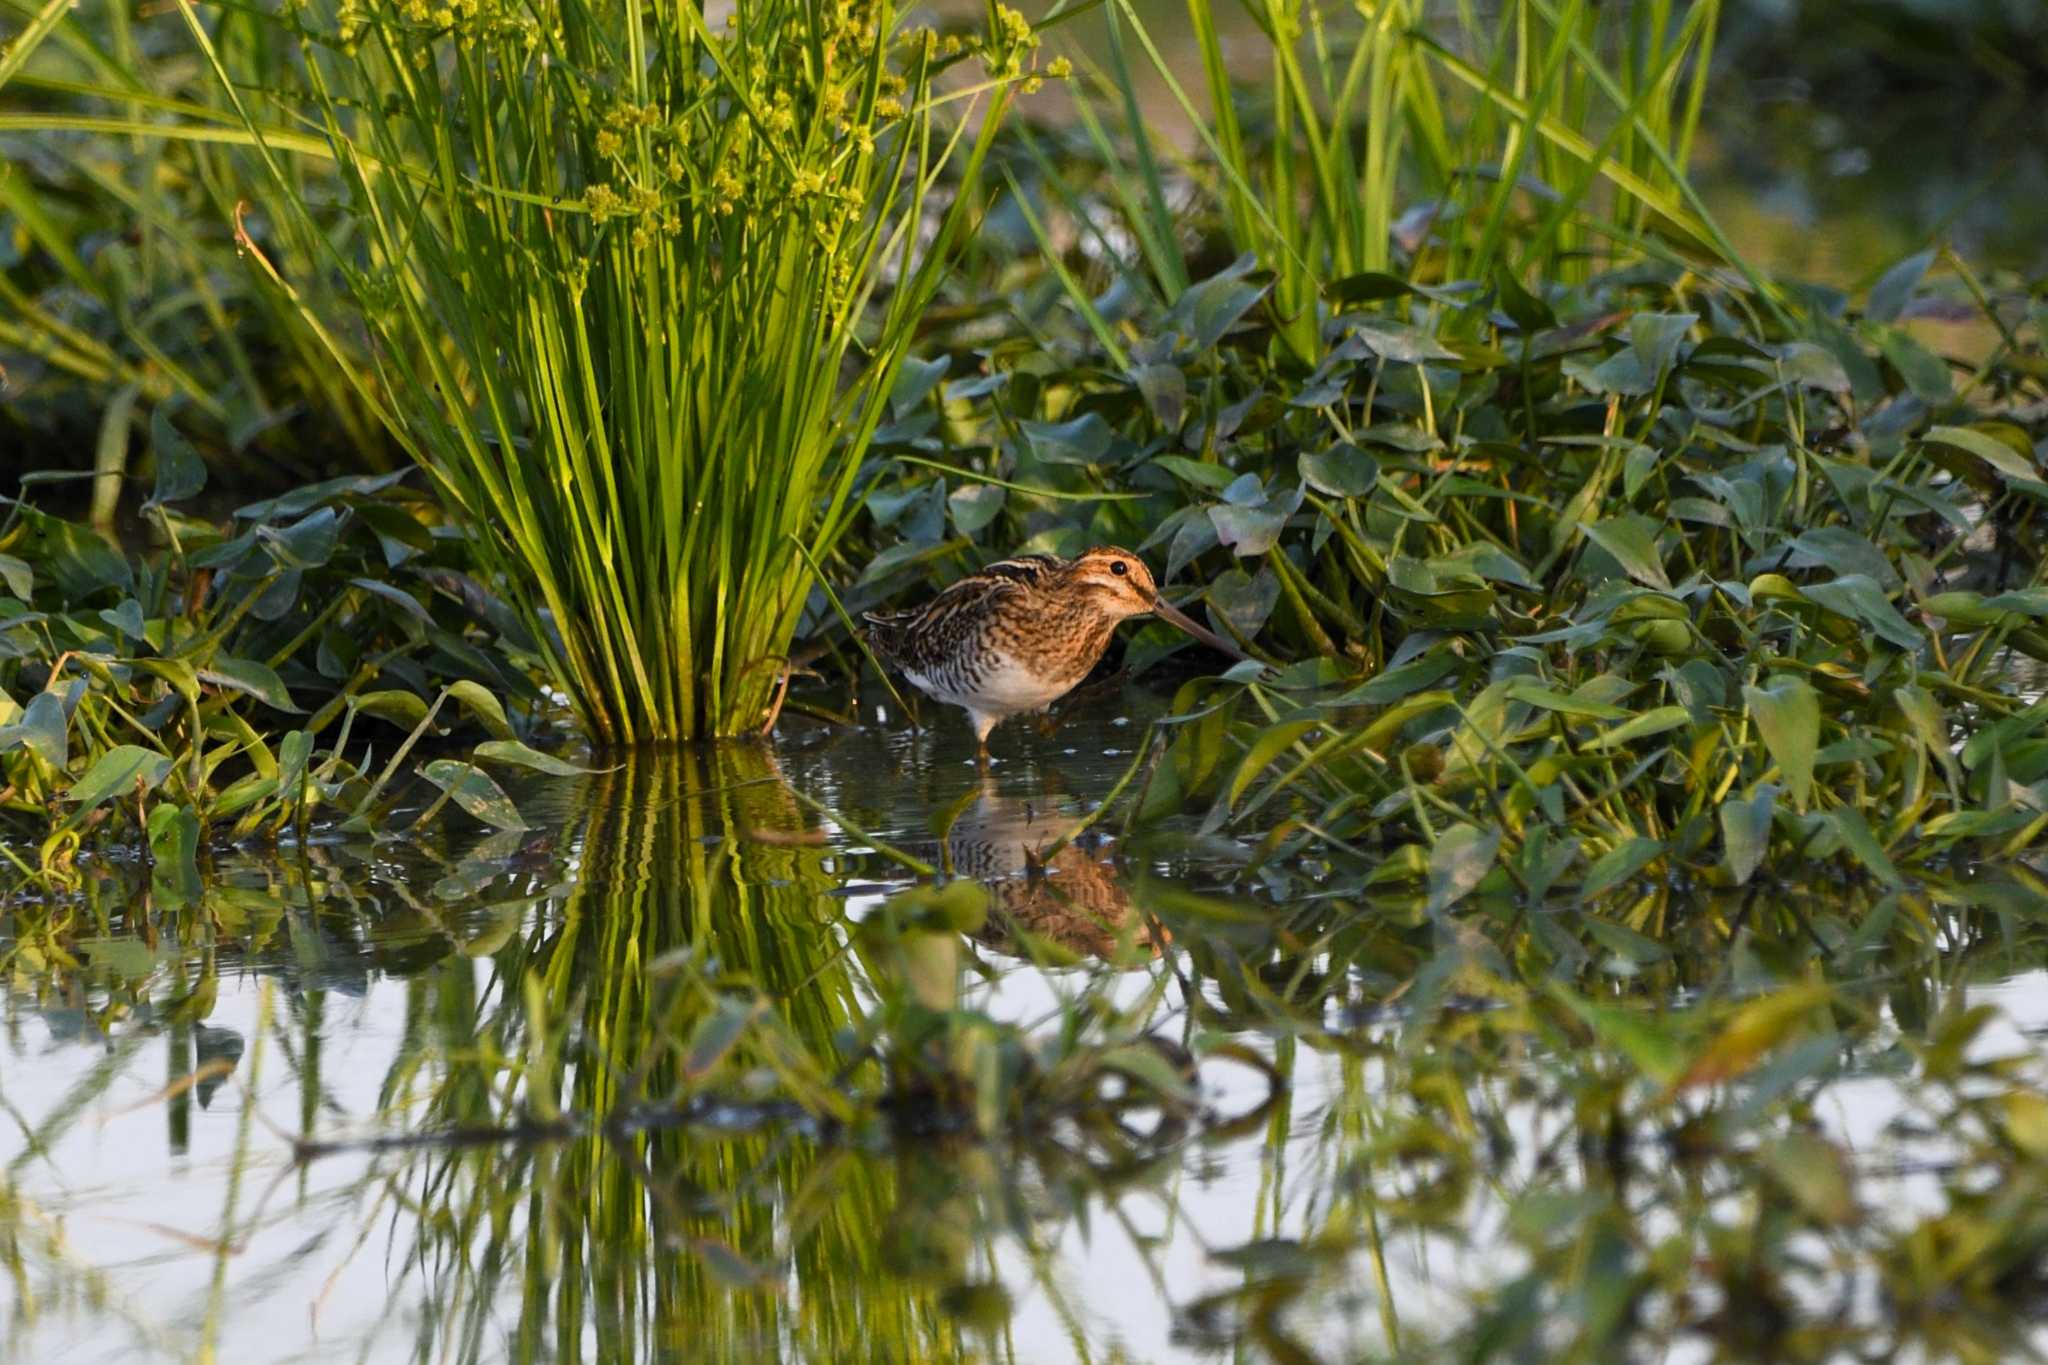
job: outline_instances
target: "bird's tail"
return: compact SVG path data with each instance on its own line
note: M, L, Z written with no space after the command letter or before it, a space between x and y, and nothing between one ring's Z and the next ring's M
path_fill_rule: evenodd
M897 669L902 640L902 631L912 614L906 613L865 612L862 617L869 627L863 634L868 647L882 664L892 669Z

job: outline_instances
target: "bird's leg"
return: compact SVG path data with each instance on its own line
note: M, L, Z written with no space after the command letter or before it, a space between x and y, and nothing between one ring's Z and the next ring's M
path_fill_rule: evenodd
M970 715L973 721L977 743L977 764L984 776L989 772L990 756L987 742L988 736L1000 717L971 710Z

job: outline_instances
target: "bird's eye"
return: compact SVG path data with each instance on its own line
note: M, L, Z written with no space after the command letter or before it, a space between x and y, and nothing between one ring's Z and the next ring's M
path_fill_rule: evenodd
M1119 576L1125 576L1128 572L1128 567L1126 563L1121 561L1117 561L1112 563L1112 572Z

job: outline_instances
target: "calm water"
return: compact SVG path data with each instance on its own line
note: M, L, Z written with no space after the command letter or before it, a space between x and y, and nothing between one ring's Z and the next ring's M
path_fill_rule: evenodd
M1602 1208L1621 1191L1646 1235L1695 1215L1654 1150L1631 1185L1574 1140L1573 1091L1557 1080L1606 1063L1528 1041L1492 1046L1483 995L1431 1009L1346 935L1427 944L1412 916L1327 911L1301 886L1289 902L1234 876L1244 849L1193 829L1139 852L1101 831L1070 844L1034 875L1025 858L1083 815L1124 771L1159 696L1114 688L1076 708L1055 734L1011 726L988 781L968 761L964 728L794 726L774 750L695 751L517 794L536 834L435 837L430 846L333 843L223 860L200 908L172 914L102 896L64 966L0 919L0 1267L0 1356L18 1360L1285 1359L1423 1356L1534 1264L1523 1227L1534 1207ZM911 877L790 794L794 788L884 841L992 884L1000 910L966 948L965 1004L1051 1041L1066 1020L1104 1016L1204 1050L1233 1041L1272 1061L1288 1086L1276 1100L1258 1071L1214 1054L1200 1069L1202 1120L1111 1128L1076 1121L1010 1141L836 1133L788 1102L851 1062L849 1028L878 998L855 925ZM1938 1213L1954 1195L1949 1148L1900 1064L1899 998L1850 953L1840 975L1875 980L1876 1029L1832 1044L1807 1120L1850 1152L1873 1227ZM1971 1055L2039 1057L2032 1039L2048 1028L2048 977L2027 934L2000 940L1957 920L1956 952L1916 986L1916 1001L1996 1007ZM632 1133L322 1152L299 1160L299 1139L334 1143L610 1112L641 1097ZM703 1019L764 990L763 1027L715 1064L715 1100L663 1106L705 1068ZM1876 1317L1874 1281L1863 1273L1810 1276L1808 1308ZM1676 1333L1666 1358L1708 1359L1703 1338ZM1464 1145L1485 1153L1474 1179L1448 1153ZM942 847L933 814L958 810Z

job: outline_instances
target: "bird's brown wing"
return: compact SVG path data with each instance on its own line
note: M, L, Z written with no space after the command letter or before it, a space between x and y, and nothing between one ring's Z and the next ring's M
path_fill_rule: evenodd
M895 669L925 672L960 657L965 641L1000 602L1028 592L1042 570L1016 567L1028 561L1050 557L1030 556L1006 561L958 580L921 607L890 613L865 612L864 619L870 624L869 642L884 663Z

